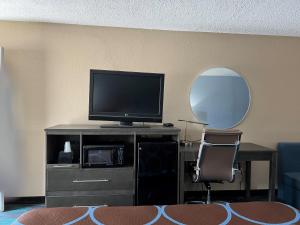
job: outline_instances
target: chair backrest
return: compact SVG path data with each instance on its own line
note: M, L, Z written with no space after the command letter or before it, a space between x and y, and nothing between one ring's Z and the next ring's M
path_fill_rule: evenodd
M201 181L225 181L232 182L234 178L234 166L239 145L242 133L241 131L237 130L216 130L206 129L204 136L204 141L202 145L199 150L198 158L199 172L199 177Z

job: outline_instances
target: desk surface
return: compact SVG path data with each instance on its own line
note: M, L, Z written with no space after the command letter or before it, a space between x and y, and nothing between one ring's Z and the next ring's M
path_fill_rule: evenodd
M252 153L255 152L261 152L268 153L277 152L277 150L275 149L269 148L259 145L252 143L248 143L244 142L246 143L241 143L240 146L239 151L247 153L246 152ZM192 146L181 146L181 151L186 152L193 152L198 151L199 147L200 144L195 144Z
M272 160L272 156L273 157L277 154L277 150L275 149L269 148L259 145L252 143L241 143L240 146L239 150L237 154L238 161L259 161ZM188 161L192 161L196 160L198 151L199 149L199 144L195 144L192 146L181 146L180 151L184 160Z

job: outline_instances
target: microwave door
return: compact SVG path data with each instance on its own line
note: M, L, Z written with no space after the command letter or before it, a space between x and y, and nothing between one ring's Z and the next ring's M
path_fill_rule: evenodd
M96 150L89 150L88 153L88 164L96 166L98 165L101 166L108 166L113 165L112 155L112 151L110 150L98 149L94 149Z

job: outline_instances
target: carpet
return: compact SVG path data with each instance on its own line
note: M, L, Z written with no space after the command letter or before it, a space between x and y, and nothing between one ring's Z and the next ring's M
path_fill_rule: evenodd
M29 211L34 208L41 208L45 206L43 205L31 205L27 204L21 205L17 205L13 204L15 205L8 205L4 206L6 207L4 212L0 212L0 225L9 225L13 223L16 219L17 218L24 213L28 212Z

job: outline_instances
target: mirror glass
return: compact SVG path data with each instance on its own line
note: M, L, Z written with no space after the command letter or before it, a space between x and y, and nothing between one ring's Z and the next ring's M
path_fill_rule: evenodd
M198 120L208 124L207 128L224 129L231 128L239 124L245 117L249 109L251 99L249 87L243 77L233 70L226 68L212 68L199 75L193 83L190 94L190 103L193 113Z

